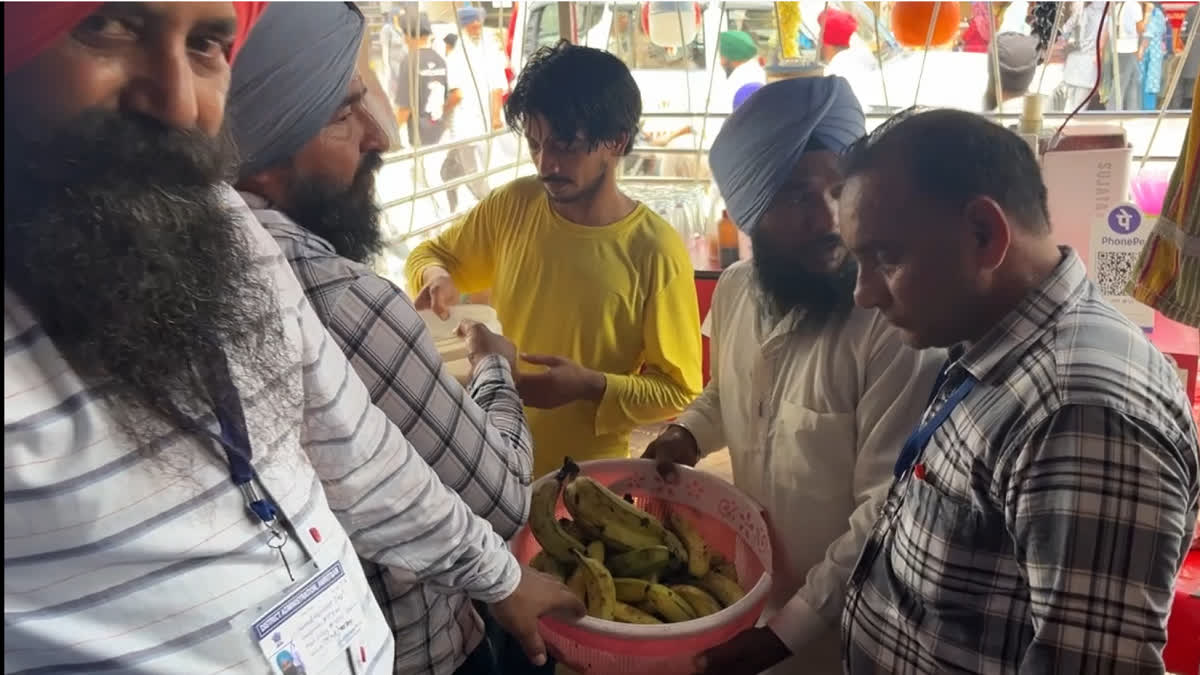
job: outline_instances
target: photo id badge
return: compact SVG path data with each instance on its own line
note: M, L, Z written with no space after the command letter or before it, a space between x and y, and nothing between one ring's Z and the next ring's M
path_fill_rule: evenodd
M337 659L346 659L347 650L364 625L365 616L341 562L337 561L308 580L251 625L253 639L257 642L276 675L300 675L322 673Z

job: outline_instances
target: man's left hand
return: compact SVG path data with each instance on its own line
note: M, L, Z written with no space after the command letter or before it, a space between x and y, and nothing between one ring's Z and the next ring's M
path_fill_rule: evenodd
M742 632L729 641L702 653L695 661L695 672L699 675L756 675L791 656L791 652L769 627L755 627Z
M518 391L526 405L533 408L552 409L580 400L600 401L603 397L606 384L603 374L584 368L570 360L559 356L523 354L522 360L532 364L546 366L548 370L532 374L522 374L518 377L517 384Z

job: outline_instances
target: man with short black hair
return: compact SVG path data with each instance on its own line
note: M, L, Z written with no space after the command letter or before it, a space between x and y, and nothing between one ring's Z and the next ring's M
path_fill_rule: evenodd
M641 115L641 95L627 66L608 52L564 43L539 50L524 68L505 106L509 125L525 137L537 174L495 190L448 231L414 249L406 263L410 289L420 289L415 306L444 314L461 294L490 289L502 325L533 367L517 379L535 441L535 474L541 475L560 467L566 454L578 460L629 456L629 434L635 426L668 418L682 410L700 390L700 328L691 261L681 238L669 223L620 191L617 184L618 163L631 151Z
M843 620L843 639L848 673L947 671L1013 673L1163 672L1162 654L1173 585L1192 538L1198 496L1197 430L1177 373L1140 330L1103 299L1074 250L1054 245L1045 188L1036 158L1020 137L977 115L949 109L899 115L851 148L844 163L848 179L839 199L843 235L859 261L856 302L880 310L915 347L949 347L951 355L932 393L924 419L901 451L896 480L852 577Z

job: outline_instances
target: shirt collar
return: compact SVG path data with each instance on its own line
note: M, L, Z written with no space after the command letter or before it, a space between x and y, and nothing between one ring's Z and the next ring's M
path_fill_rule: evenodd
M950 350L950 359L981 382L994 372L1021 357L1031 344L1050 330L1057 319L1085 292L1087 283L1086 270L1079 256L1070 247L1060 247L1063 257L1049 277L1025 296L1023 300L981 339L969 347L960 344Z
M294 221L285 213L277 208L265 197L246 191L239 191L240 195L253 212L260 224L273 234L285 234L301 240L308 246L332 255L337 255L336 251L332 245L325 239L308 230Z

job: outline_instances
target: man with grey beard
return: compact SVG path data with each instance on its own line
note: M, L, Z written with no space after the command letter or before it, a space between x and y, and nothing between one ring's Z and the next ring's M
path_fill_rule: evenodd
M943 355L910 350L879 312L854 308L855 264L840 236L834 207L841 180L837 156L864 132L864 117L847 81L839 77L796 78L767 85L755 92L723 125L709 154L712 172L734 222L753 239L753 261L737 263L722 273L710 310L712 379L700 397L646 449L670 480L673 462L692 465L704 454L728 446L736 484L764 505L773 527L774 575L764 626L747 630L699 657L696 670L702 674L747 675L761 672L831 674L841 672L838 630L842 600L850 572L874 520L905 437L918 420Z
M583 608L559 582L519 566L490 527L448 490L371 400L313 312L274 243L224 181L234 156L221 125L234 50L261 9L253 3L5 3L5 672L263 672L281 663L319 673L391 673L393 640L354 553L390 567L410 580L461 590L481 601L521 640L535 660L545 659L536 624L539 614L558 609L577 616ZM329 30L359 32L360 14Z
M306 3L268 8L240 55L232 77L228 109L236 143L246 156L236 185L290 263L316 313L366 385L374 404L384 411L443 481L503 537L513 537L524 523L529 508L532 443L513 375L516 350L512 343L474 322L459 327L467 341L474 370L466 391L446 369L425 324L404 292L365 265L383 246L373 185L389 141L366 105L371 93L351 56L362 38L362 32L328 30L356 10L343 3ZM455 673L494 672L480 617L465 593L450 594L430 584L414 586L412 576L367 564L368 579L394 630L397 673Z

